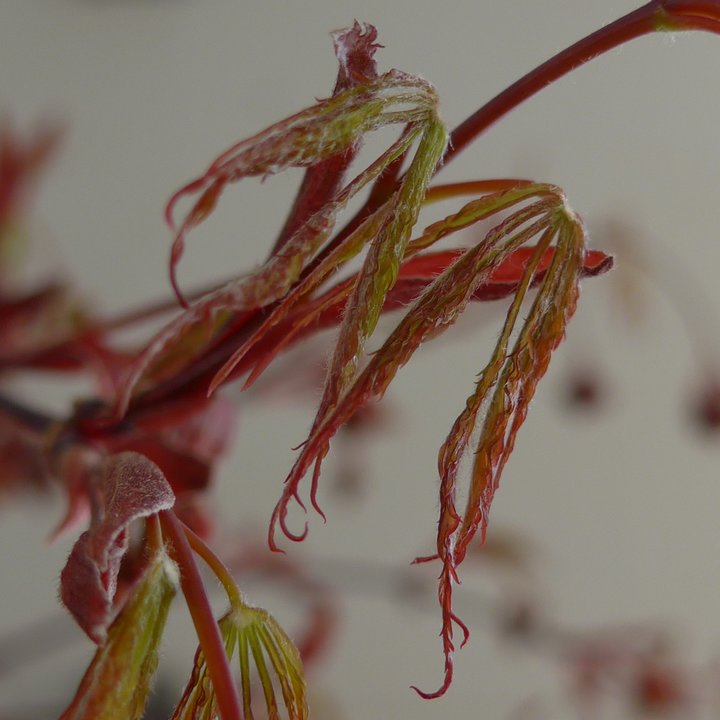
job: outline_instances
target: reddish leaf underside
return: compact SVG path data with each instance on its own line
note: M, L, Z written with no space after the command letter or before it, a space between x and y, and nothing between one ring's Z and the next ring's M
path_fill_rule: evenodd
M128 528L133 521L173 507L174 496L169 484L160 470L144 456L134 452L126 452L108 458L98 475L97 504L94 508L89 530L82 534L73 548L67 563L61 574L60 589L61 599L81 627L95 643L101 643L113 618L113 602L121 560L128 546Z

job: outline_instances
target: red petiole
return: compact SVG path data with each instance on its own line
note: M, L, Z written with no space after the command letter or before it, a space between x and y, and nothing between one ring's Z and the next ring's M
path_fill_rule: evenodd
M192 549L183 526L172 511L164 511L159 515L163 533L171 541L170 554L180 568L180 582L195 628L217 699L218 706L222 720L243 720L240 697L231 671L223 641L194 558Z

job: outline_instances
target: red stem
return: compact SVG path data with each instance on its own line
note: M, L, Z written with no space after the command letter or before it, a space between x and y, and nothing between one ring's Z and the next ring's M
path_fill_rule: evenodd
M554 56L515 82L480 108L452 131L446 153L436 169L436 173L493 124L534 94L592 59L633 39L664 29L713 31L720 34L720 3L716 0L654 0L587 36ZM328 245L309 267L308 272L388 197L394 188L388 188L387 172L378 179L368 200L358 212Z
M442 164L447 164L469 144L499 119L540 90L592 59L631 40L658 30L658 15L664 12L656 0L626 15L580 40L537 67L501 92L460 124L451 134L451 139Z
M222 720L243 720L240 697L229 664L223 640L213 613L189 543L182 524L172 511L164 511L159 514L163 532L171 540L170 554L180 568L180 582L197 634L217 700L218 707Z
M554 56L505 89L463 122L451 134L451 139L442 164L446 164L495 122L540 90L594 58L631 40L660 30L703 30L720 34L720 2L716 0L650 0L652 1L587 36Z
M633 39L660 30L705 30L720 33L720 2L716 0L654 0L582 39L553 57L527 74L487 103L457 127L451 134L451 141L442 163L438 165L438 169L451 160L495 122L541 89L590 60ZM395 185L401 163L399 159L376 182L367 201L361 209L305 269L303 277L307 276L369 213L375 210L387 199ZM158 388L152 393L153 399L161 397L169 388L178 393L183 388L196 385L209 366L218 361L224 362L225 348L218 348L211 357L203 359L202 367L194 366L183 373L182 377L176 378L166 387ZM260 310L255 316L247 318L247 327L241 329L242 336L248 336L273 307ZM233 340L236 349L239 340L236 336ZM128 320L120 318L122 324Z
M683 16L687 16L690 18L700 18L717 22L720 21L720 3L716 0L665 0L662 5L674 25L676 18Z

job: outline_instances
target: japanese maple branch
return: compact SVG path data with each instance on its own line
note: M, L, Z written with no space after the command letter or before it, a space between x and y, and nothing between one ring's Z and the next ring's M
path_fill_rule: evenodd
M720 0L653 0L645 5L591 34L556 55L524 76L487 103L457 127L451 134L451 140L442 162L435 171L455 157L494 123L537 92L590 60L631 40L653 32L669 30L705 30L720 34ZM396 186L400 165L399 161L392 164L384 174L379 177L363 207L314 259L304 271L303 278L309 274L372 212L385 202ZM171 386L158 388L152 395L156 400L168 392L189 391L201 384L203 375L225 356L227 349L219 345L199 366L195 365L173 380ZM235 331L242 337L231 338L234 349L272 309L271 305L246 318Z
M543 63L508 87L476 111L451 132L448 148L443 159L443 164L447 164L488 128L534 94L591 60L633 39L658 30L658 17L662 3L655 1L649 3L585 37Z
M645 5L587 36L554 56L512 84L470 116L452 131L449 144L442 163L446 164L493 124L535 93L596 57L639 37L656 32L679 30L701 30L720 34L720 2L716 0L653 0Z
M720 0L653 0L645 5L587 36L554 56L522 77L484 105L453 130L444 156L435 172L447 164L492 125L534 94L591 60L634 39L659 31L701 30L720 34ZM386 201L397 186L399 161L395 161L377 180L366 203L306 270L307 274L367 217Z

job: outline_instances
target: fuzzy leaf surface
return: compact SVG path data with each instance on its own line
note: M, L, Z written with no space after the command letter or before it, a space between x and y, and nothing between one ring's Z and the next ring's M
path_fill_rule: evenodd
M299 500L298 491L300 481L314 463L311 491L311 499L316 509L315 496L321 463L329 448L329 442L339 428L373 397L381 397L400 367L408 361L416 349L426 340L436 336L452 325L465 308L479 286L488 279L507 257L547 226L549 213L559 204L558 196L546 195L544 189L535 203L517 210L489 232L483 241L465 251L431 282L416 300L379 350L369 359L368 364L334 405L321 406L312 429L289 475L279 503L276 507L271 524L271 547L276 547L273 538L275 525L279 523L286 536L295 541L305 537L292 532L285 523L290 500ZM490 208L505 209L506 203L495 198L485 198L467 205L454 215L430 227L433 235L437 238L472 224L473 215L485 218ZM429 238L429 230L422 238Z
M441 481L437 548L442 567L438 593L443 618L441 633L445 658L444 682L437 691L428 693L417 690L425 698L435 698L444 694L453 680L453 629L456 624L462 630L465 643L470 633L453 611L453 587L458 581L457 571L478 528L485 534L491 505L504 467L513 449L517 434L525 419L537 385L547 369L552 352L564 338L566 326L576 308L585 250L584 229L574 214L563 207L558 210L537 246L525 271L521 285L509 309L504 326L490 360L481 373L475 388L453 426L439 453L438 465ZM509 344L519 318L521 306L541 257L555 235L557 239L554 255L530 310L510 351ZM465 512L461 514L455 503L459 468L478 424L480 429L473 455L473 469Z
M80 626L93 641L99 644L104 641L107 629L113 618L113 603L120 564L128 546L128 529L133 521L172 507L176 498L164 475L154 463L138 453L125 452L107 458L99 472L90 527L77 541L61 574L60 595L63 602Z
M238 144L219 157L205 174L179 191L167 207L169 216L177 199L187 194L199 194L200 198L182 223L174 241L171 265L173 273L182 252L186 234L207 216L225 185L253 175L272 173L294 166L308 167L344 150L368 132L387 125L403 124L405 128L399 139L310 216L259 269L201 298L154 337L127 373L123 390L117 400L115 413L118 418L123 415L133 397L195 362L229 323L244 313L250 313L282 299L292 288L309 262L332 234L338 214L356 194L379 176L388 165L405 153L431 123L437 99L433 88L423 80L394 70L367 84L354 86Z
M273 250L275 252L282 248L285 244L305 222L337 193L341 186L347 169L354 159L361 145L361 138L343 150L308 167L292 208ZM356 21L352 27L332 33L334 47L339 66L338 74L333 93L333 97L355 86L364 85L377 80L378 74L374 54L381 46L375 43L378 31L371 25L362 25Z

